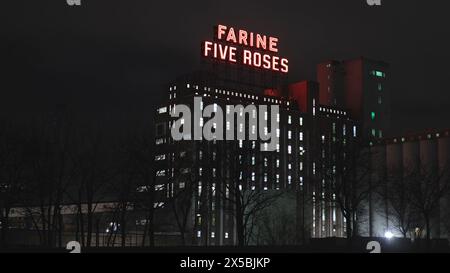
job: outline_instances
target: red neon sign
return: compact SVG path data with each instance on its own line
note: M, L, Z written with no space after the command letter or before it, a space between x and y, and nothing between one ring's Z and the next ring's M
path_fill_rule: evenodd
M236 30L232 27L228 27L224 25L218 25L215 30L215 38L216 42L205 41L203 45L203 56L228 62L235 63L239 63L250 66L284 73L288 73L289 69L288 60L274 55L274 53L278 53L278 38L259 34L240 29Z

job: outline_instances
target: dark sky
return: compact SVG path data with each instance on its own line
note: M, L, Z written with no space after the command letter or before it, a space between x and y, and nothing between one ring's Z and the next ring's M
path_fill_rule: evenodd
M393 121L396 131L414 131L426 128L450 128L450 99L449 93L450 65L450 29L450 1L382 0L382 7L369 7L364 0L325 0L271 1L260 0L244 1L193 1L82 0L81 7L69 7L64 0L46 0L38 1L8 0L2 2L0 11L1 63L3 70L0 85L0 114L8 117L19 116L26 117L51 110L58 104L67 105L75 111L84 111L93 116L106 116L113 120L125 122L131 117L151 117L154 108L163 98L162 85L179 75L197 68L200 57L200 41L212 38L212 26L221 23L279 37L280 54L290 59L290 80L315 79L315 64L328 59L343 59L364 56L387 61L392 65Z

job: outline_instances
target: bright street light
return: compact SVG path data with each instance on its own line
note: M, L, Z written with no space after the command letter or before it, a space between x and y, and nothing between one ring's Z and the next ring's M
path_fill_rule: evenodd
M394 237L394 234L392 232L388 231L385 232L385 237L388 239L390 239Z

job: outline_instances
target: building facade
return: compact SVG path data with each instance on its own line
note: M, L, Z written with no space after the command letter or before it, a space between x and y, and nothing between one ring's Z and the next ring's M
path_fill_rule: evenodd
M229 197L231 184L236 183L241 191L288 192L294 196L295 201L290 209L294 212L295 238L291 243L305 242L309 238L318 238L332 236L345 236L345 225L341 213L332 200L333 196L329 189L330 178L324 174L331 172L342 156L336 153L357 138L359 132L358 123L351 118L348 111L335 105L321 105L319 99L319 86L317 82L304 81L273 88L262 88L258 86L240 88L234 84L229 84L207 73L206 76L188 76L176 81L168 87L168 101L157 110L156 119L156 140L157 148L156 161L160 168L157 172L159 188L165 188L167 203L176 203L177 192L186 192L186 180L193 184L189 223L186 227L193 244L202 245L238 245L239 231L236 214L236 201ZM175 119L170 116L170 112L180 104L189 105L191 109L199 106L194 104L194 98L201 99L201 110L210 105L228 110L227 105L257 106L262 105L278 105L280 110L276 120L278 127L276 134L279 139L279 143L274 151L266 151L263 142L256 140L232 141L215 140L208 141L202 140L174 141L171 136L171 128ZM247 132L258 129L236 123L231 125L237 131ZM256 112L236 113L236 118L243 114L249 117L268 113ZM230 129L230 124L224 123L223 133ZM204 126L208 120L200 119L199 124ZM191 120L195 120L194 113ZM190 174L188 178L183 174Z

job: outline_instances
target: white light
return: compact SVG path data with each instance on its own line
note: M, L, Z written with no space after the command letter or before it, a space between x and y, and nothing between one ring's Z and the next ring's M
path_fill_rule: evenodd
M394 237L394 234L392 232L388 231L385 232L385 237L388 239L390 239Z

